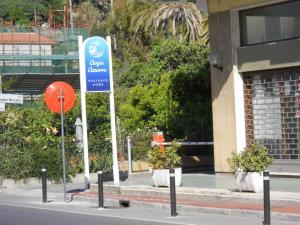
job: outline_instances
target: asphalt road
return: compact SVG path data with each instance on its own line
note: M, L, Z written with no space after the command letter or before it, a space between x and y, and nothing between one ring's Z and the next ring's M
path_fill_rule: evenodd
M148 225L167 224L169 225L173 223L168 223L147 221L143 221L135 219L128 219L111 217L96 215L90 215L75 213L66 212L44 209L30 208L17 206L5 205L0 205L0 225Z

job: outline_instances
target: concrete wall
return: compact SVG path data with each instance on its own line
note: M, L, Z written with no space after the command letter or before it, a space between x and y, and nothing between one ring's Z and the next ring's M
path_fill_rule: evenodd
M209 15L210 36L211 54L219 55L223 65L223 71L217 68L211 67L211 74L212 96L214 141L214 154L215 172L228 172L229 170L227 162L227 159L230 155L232 151L236 151L236 124L235 109L234 86L233 60L231 51L232 47L230 24L230 11L213 14Z
M218 12L232 10L230 9L242 8L255 5L260 6L258 5L271 3L278 2L282 2L287 0L208 0L208 7L209 13L213 13Z
M238 48L237 55L238 53L238 68L240 72L255 71L270 69L284 68L288 67L299 66L300 64L300 39L293 39L295 40L290 40L257 45L249 46Z

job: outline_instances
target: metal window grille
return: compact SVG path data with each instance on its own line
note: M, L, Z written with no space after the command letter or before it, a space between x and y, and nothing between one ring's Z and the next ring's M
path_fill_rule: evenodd
M273 70L261 72L253 72L244 74L244 90L245 108L246 134L247 146L251 145L254 141L268 148L270 154L276 159L300 159L300 140L299 142L300 134L300 68L293 68L295 69L279 70Z

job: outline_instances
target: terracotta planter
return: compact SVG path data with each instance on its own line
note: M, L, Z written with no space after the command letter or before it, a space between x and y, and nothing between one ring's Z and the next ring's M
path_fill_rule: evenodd
M263 192L263 172L251 172L237 171L235 174L237 184L240 191Z
M153 183L155 187L169 187L170 185L170 180L169 169L153 169L152 172L152 177ZM180 168L175 168L175 184L177 187L181 185L182 171L182 169Z

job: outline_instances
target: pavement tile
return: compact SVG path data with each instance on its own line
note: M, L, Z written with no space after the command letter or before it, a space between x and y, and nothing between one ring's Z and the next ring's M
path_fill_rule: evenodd
M247 203L249 204L242 203L223 201L203 201L197 200L183 199L177 198L177 203L178 205L198 207L210 208L227 209L248 210L255 211L263 211L263 203L261 204ZM107 192L104 193L104 198L110 199L121 200L125 200L136 201L145 203L162 204L170 204L169 198L160 196L146 196L126 195L114 194ZM271 211L274 212L294 214L300 214L300 204L284 203L283 204L279 203L271 204ZM77 194L79 195L77 196L86 197L98 198L98 192L82 192Z

